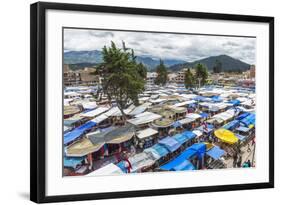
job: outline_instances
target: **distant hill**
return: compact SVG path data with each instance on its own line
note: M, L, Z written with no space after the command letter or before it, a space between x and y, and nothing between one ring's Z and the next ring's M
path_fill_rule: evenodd
M222 63L222 67L223 71L244 71L249 69L250 65L237 59L231 57L227 55L221 55L217 56L213 56L206 58L202 59L192 62L183 63L175 65L170 66L169 69L175 71L181 70L182 68L193 67L197 64L200 63L206 65L209 70L212 71L215 64L216 60L220 61Z
M94 67L98 64L96 63L77 63L73 64L68 64L70 69L73 70L77 70L84 69L86 67Z
M102 62L102 55L101 51L95 50L91 51L73 51L65 52L64 55L64 64L70 64L70 68L73 69L80 69L86 66L88 67L96 65ZM160 59L151 57L152 56L137 56L137 61L142 63L146 66L147 66L149 70L154 70L159 63ZM174 65L183 63L187 63L186 62L182 60L170 59L163 59L164 63L167 67Z
M193 62L187 62L183 60L171 59L163 59L164 63L168 68L170 70L174 71L178 71L183 68L190 67L194 67L196 64L201 63L206 65L211 72L215 64L216 60L218 60L222 63L222 67L223 71L243 71L248 70L250 65L237 59L231 57L227 55L220 55L218 56L213 56L206 58L201 59ZM95 50L90 51L70 51L64 53L64 64L70 64L70 68L74 70L81 69L85 67L91 67L96 65L102 62L102 55L101 51ZM137 56L137 61L143 63L150 71L155 69L158 64L159 66L159 59L149 56Z
M64 64L73 64L90 63L94 63L96 64L102 62L102 55L100 51L94 50L92 51L73 51L65 52L64 55Z

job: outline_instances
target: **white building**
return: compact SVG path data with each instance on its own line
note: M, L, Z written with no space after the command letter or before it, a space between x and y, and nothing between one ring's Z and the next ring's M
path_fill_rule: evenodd
M155 80L157 76L157 73L155 72L147 72L147 74L146 81L148 85L153 85Z

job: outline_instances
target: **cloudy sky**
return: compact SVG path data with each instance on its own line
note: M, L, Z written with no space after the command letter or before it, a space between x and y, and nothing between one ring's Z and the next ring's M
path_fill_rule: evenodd
M156 58L169 59L177 59L187 61L192 61L201 59L206 57L224 54L231 56L250 64L255 64L255 38L239 37L212 36L200 35L174 34L137 32L94 30L70 29L64 29L64 51L78 51L101 50L104 45L109 46L111 41L114 41L120 48L123 40L128 48L133 48L136 55L141 55L143 56L148 55Z

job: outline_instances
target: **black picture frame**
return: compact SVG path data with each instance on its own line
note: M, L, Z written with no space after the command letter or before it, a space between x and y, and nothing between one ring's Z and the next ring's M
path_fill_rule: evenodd
M30 89L30 180L30 199L35 202L39 203L84 200L91 200L117 198L161 195L180 194L204 192L212 192L238 190L253 189L270 188L274 188L274 17L223 14L166 10L147 9L90 5L55 3L39 2L31 5L30 10ZM269 146L269 182L230 185L210 186L185 188L149 190L102 193L79 194L71 195L46 196L45 181L46 172L45 157L45 137L46 95L45 90L46 86L45 75L46 71L45 64L46 13L48 9L58 10L77 11L126 14L133 15L145 15L165 17L173 17L203 19L228 20L254 22L261 22L269 24L269 82Z

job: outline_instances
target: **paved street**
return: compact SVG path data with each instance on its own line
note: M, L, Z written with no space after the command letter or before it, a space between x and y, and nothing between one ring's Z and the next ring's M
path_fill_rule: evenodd
M242 156L242 161L241 165L242 167L243 163L249 160L251 161L251 164L252 162L254 158L254 164L255 164L255 158L252 157L254 156L255 149L255 145L252 146L252 142L250 141L249 143L242 147L241 146ZM233 168L233 158L228 158L225 162L227 166L227 168ZM250 149L249 151L248 149L248 144Z

